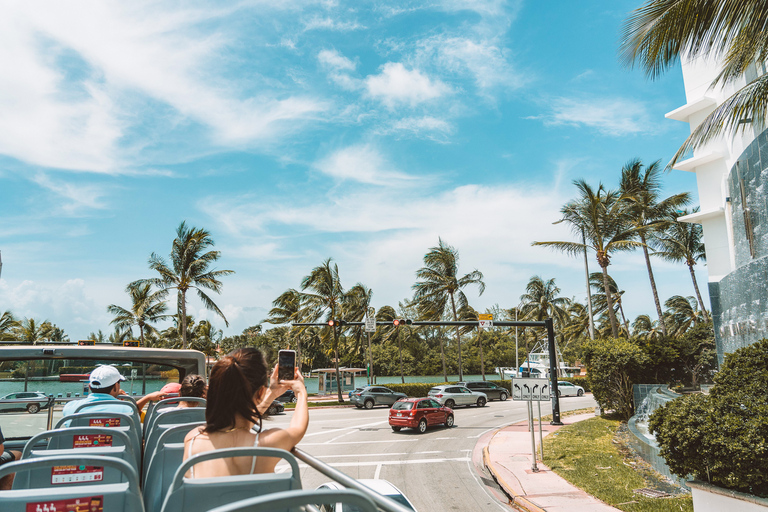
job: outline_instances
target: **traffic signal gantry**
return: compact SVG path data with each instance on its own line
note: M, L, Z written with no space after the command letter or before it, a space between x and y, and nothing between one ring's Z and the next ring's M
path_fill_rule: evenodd
M542 327L546 329L548 341L548 350L549 354L552 404L552 425L562 425L559 404L556 360L555 353L555 341L553 321L550 317L542 321L492 321L492 327ZM387 321L375 321L376 326L393 326L397 328L403 326L415 327L426 326L444 326L448 327L461 326L470 326L479 327L484 320L464 321L416 321L409 319L398 319ZM337 319L331 319L324 323L309 322L291 323L292 327L307 326L339 328L344 327L365 327L365 321L349 321Z

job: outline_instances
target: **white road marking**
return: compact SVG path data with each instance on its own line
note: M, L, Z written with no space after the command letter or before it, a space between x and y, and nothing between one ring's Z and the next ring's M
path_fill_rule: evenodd
M356 462L348 462L334 463L332 467L362 467L367 466L392 465L427 464L449 462L453 461L460 462L465 462L471 459L467 457L461 457L457 458L443 458L402 460L384 461ZM307 468L311 466L305 464L299 464L299 468Z
M333 443L334 446L343 445L371 444L376 443L386 443L388 444L402 442L417 442L423 439L398 439L396 440L371 440L351 441L339 442ZM328 446L327 442L321 442L307 443L301 442L299 445L300 448L307 446Z
M382 464L378 464L380 465L377 465L374 475L374 479L377 480L380 478L380 474L382 466Z
M460 438L454 437L440 437L438 438L433 438L433 440L447 440L458 439Z
M379 421L371 423L356 425L323 431L309 433L305 434L304 438L313 436L329 434L339 432L347 431L353 429L357 429L365 427L373 426L377 425L388 424L388 420L386 421Z
M323 459L335 458L352 457L371 457L375 456L380 457L410 455L423 455L443 453L468 452L473 451L469 449L461 449L463 450L439 451L408 452L377 453L371 453L347 454L335 455L315 456L316 458Z

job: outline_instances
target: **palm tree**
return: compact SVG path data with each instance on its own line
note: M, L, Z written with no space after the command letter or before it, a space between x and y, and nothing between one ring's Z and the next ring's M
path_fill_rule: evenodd
M533 242L533 245L548 246L578 257L585 248L595 250L597 261L602 270L604 290L608 303L608 313L613 337L618 338L618 326L609 287L607 268L610 264L611 253L630 250L642 244L633 239L636 230L629 225L623 212L625 204L618 192L606 190L601 183L596 190L583 180L573 181L580 193L581 197L568 203L561 208L562 218L560 222L567 222L575 234L583 237L584 243L563 241L543 242Z
M649 255L647 244L648 237L660 232L667 226L670 213L674 212L689 202L691 196L687 193L676 194L664 199L660 199L661 189L661 183L660 176L662 171L658 160L643 169L643 163L638 159L633 159L622 168L620 184L620 191L627 204L626 213L630 224L637 229L637 236L641 243L656 309L660 325L665 336L667 334L660 302Z
M89 338L86 339L95 341L97 343L101 344L106 342L106 337L100 328L97 333L91 332L88 337Z
M124 341L128 340L132 337L132 333L130 328L125 329L115 326L114 332L109 335L108 340L109 344L115 345L122 346ZM142 346L147 346L143 344L145 343L143 341Z
M622 33L621 52L626 63L631 66L637 63L649 76L656 78L675 63L683 55L689 59L700 57L724 57L723 69L710 86L736 82L756 62L765 62L768 51L768 32L766 28L766 6L764 0L741 0L737 1L715 0L704 2L692 0L647 0L643 6L633 12L625 22ZM733 133L743 128L746 120L765 121L768 103L768 74L762 74L738 90L711 113L697 126L673 158L671 166L684 155L724 132Z
M560 330L566 340L572 340L583 337L590 337L590 324L588 307L576 301L572 301L568 307L568 319Z
M338 268L337 264L330 265L333 259L329 258L319 266L314 268L310 273L302 279L301 287L308 321L315 322L324 315L326 320L339 319L343 316L344 290L340 281ZM332 333L331 339L334 356L334 364L337 386L338 402L344 402L341 387L341 377L339 367L338 334L338 327L331 327ZM324 340L329 335L324 331Z
M652 321L649 315L642 314L638 316L632 324L632 335L646 339L652 339L660 337L662 334L660 330L658 321Z
M591 287L598 291L593 296L594 312L601 313L607 310L607 300L603 290L602 274L597 272L589 274L589 282ZM623 310L622 298L625 291L619 289L614 279L609 274L608 278L609 288L614 306L614 311L618 310L622 318L622 322L627 333L629 333L629 325Z
M521 304L519 312L521 320L537 321L541 321L551 317L556 322L560 324L567 322L569 314L567 310L570 304L570 299L557 296L560 292L560 288L556 286L554 278L545 281L539 276L532 276L526 287L526 293L520 296Z
M18 322L10 311L4 311L0 317L0 341L11 341L15 340L14 332L21 324Z
M41 324L37 322L34 318L26 318L22 321L21 321L15 331L15 339L20 342L25 343L37 344L37 342L45 340L44 339L45 330L42 324L46 323L45 321Z
M302 323L304 314L305 313L302 304L302 294L298 291L294 289L288 289L275 299L272 303L273 306L268 313L269 317L264 322L275 324L283 324ZM307 328L306 326L292 326L290 330L289 336L294 338L296 342L297 358L297 365L300 372L301 370L301 340Z
M129 295L131 303L130 309L126 309L120 306L112 304L107 307L107 311L115 317L110 323L115 326L116 330L127 331L132 336L132 327L136 325L139 329L139 335L141 346L146 347L145 333L157 332L151 324L168 318L172 315L165 314L167 307L165 300L168 292L164 289L153 291L150 282L133 282L128 285L125 290Z
M210 270L209 266L220 258L220 251L204 251L215 244L209 232L203 229L188 228L183 221L177 229L177 235L173 242L170 256L171 266L167 264L163 258L154 253L150 256L149 267L159 273L160 277L141 280L136 283L149 283L163 290L177 289L177 315L181 323L181 334L182 348L187 349L186 304L186 294L188 290L195 289L199 298L207 309L212 310L224 320L226 326L230 326L222 311L202 289L221 293L222 284L219 277L235 273L231 270Z
M431 248L424 258L424 266L416 272L417 278L421 280L413 285L414 291L414 301L418 310L423 318L430 318L438 321L449 307L454 321L458 321L458 310L469 303L462 289L471 284L477 285L481 296L484 291L485 285L481 271L475 270L459 278L458 273L459 254L457 250L439 239L439 246ZM463 373L460 335L458 325L455 332L458 349L459 379L463 381Z
M702 299L695 274L694 267L697 261L705 261L705 246L702 239L703 235L701 224L683 223L671 218L666 231L655 236L652 243L658 250L652 254L672 262L684 262L688 267L700 309L707 320L709 315ZM676 215L683 216L698 212L700 208L696 207L691 211L683 210Z
M362 283L358 283L349 289L345 296L345 320L352 322L358 322L363 321L367 314L372 300L373 291ZM369 379L373 379L373 358L370 333L367 336L367 342L368 362L370 370ZM360 345L364 330L364 326L357 326L352 328L356 344Z
M697 307L695 297L685 297L678 295L674 295L665 302L667 309L668 317L674 327L673 335L679 336L686 332L690 327L704 321L704 317Z

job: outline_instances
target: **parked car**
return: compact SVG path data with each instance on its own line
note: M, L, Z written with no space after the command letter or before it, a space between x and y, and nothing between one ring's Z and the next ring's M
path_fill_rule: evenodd
M439 403L449 408L453 408L457 405L462 405L469 406L475 404L479 407L484 407L487 402L487 396L485 393L472 391L466 387L455 385L442 385L431 388L428 393L429 397L438 400Z
M49 407L49 397L43 393L39 392L16 392L0 397L0 411L25 410L31 414L34 414Z
M285 391L283 394L276 398L276 400L283 403L290 402L295 404L297 400L294 391L289 389L289 390Z
M361 387L357 387L353 390L349 391L348 396L351 401L352 395L353 393L357 393L362 391L365 388Z
M579 397L584 395L584 390L581 386L575 385L567 381L562 381L558 380L558 396L579 396Z
M489 401L491 400L498 399L502 401L506 401L509 395L509 391L505 388L491 382L483 381L475 381L473 382L458 382L457 385L466 387L472 391L480 392L486 394Z
M397 401L390 410L389 419L389 423L393 431L397 432L404 428L412 428L417 429L420 433L424 433L429 426L442 425L449 427L454 426L454 417L453 412L450 408L443 406L434 398L408 398Z
M274 400L267 410L267 414L270 415L276 415L276 414L284 412L285 407L284 407L283 403L277 400Z
M411 503L400 490L389 481L380 479L360 479L357 481L380 494L395 501L407 508L415 511L415 507ZM320 512L358 512L358 508L353 505L349 505L340 503L334 504L325 504L319 507ZM346 488L336 482L329 482L321 485L316 489L321 489L342 490Z
M356 407L370 409L377 405L383 405L390 406L400 399L408 397L403 393L395 392L387 388L379 386L368 386L357 392L350 393L350 400Z

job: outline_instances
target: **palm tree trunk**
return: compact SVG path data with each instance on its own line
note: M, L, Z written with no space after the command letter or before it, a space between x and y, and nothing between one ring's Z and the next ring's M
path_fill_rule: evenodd
M481 370L482 380L484 381L486 380L484 370L484 358L483 351L482 338L481 333L482 335L482 330L478 328L478 343L480 351L481 366Z
M445 358L444 345L443 338L442 334L443 334L442 330L439 327L437 330L441 353L442 369L445 382L448 382L447 376L447 372Z
M458 348L458 362L459 380L463 381L462 357L460 336L458 324L455 328L456 337ZM451 300L451 304L453 313L454 321L458 321L457 312L456 308L453 294L450 295Z
M139 322L140 334L140 343L141 347L146 348L144 333L144 325L142 321L140 324Z
M618 298L617 302L618 302L619 309L622 317L622 321L626 330L627 334L627 337L629 337L629 325L624 313L621 298Z
M398 341L399 353L400 368L401 378L401 382L404 384L403 359L402 361L402 344L400 334L400 330L398 326L396 332L396 333Z
M607 303L607 308L609 316L611 327L612 335L614 338L618 338L618 327L612 300L608 279L607 266L601 265L602 272L603 276L604 292L606 297Z
M654 299L656 309L663 335L666 337L667 335L666 327L663 319L663 315L657 290L647 247L645 238L642 234L640 237L643 244L642 248L644 255L648 274Z
M688 263L690 273L697 298L700 307L704 315L705 320L709 321L710 317L707 310L704 305L700 292L693 267L694 266Z
M186 290L179 290L180 298L179 305L181 316L181 329L182 345L182 349L187 349L187 328L186 307L186 303L185 296Z
M337 387L337 395L339 403L343 403L344 401L342 393L342 385L338 360L339 360L338 351L338 328L335 326L332 327L333 333L333 340L334 362L335 371Z

